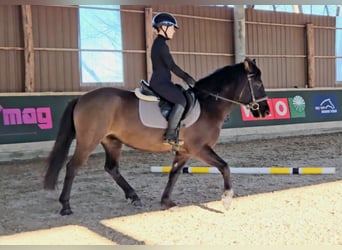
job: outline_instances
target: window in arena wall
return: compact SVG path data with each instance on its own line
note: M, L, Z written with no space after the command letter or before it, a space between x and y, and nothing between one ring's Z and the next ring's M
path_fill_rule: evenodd
M121 25L119 6L111 5L89 5L85 6L79 6L79 18L80 32L79 36L81 81L81 85L106 86L123 85L123 59L122 48Z

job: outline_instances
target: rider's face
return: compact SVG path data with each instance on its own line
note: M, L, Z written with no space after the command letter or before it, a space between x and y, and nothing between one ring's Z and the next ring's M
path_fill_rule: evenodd
M170 26L168 27L163 25L161 28L162 28L162 30L166 31L167 35L168 38L171 39L173 38L175 32L175 28L174 26Z
M175 33L175 27L173 26L169 26L169 29L167 31L168 36L171 40L172 39Z

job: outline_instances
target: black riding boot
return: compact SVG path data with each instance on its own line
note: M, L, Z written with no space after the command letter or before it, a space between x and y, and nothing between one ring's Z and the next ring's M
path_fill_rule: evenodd
M179 104L175 104L169 116L168 123L168 127L165 134L164 139L164 144L178 145L182 145L184 142L178 140L178 136L177 131L178 125L180 121L184 111L184 107L183 106Z

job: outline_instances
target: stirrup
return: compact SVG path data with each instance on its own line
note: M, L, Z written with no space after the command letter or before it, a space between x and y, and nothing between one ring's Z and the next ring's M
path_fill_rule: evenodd
M165 139L164 138L163 144L166 145L176 146L180 146L184 145L184 141L182 140L177 139L179 140Z

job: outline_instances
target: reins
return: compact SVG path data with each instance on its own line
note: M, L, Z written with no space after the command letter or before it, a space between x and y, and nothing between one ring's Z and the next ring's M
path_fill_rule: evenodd
M257 99L255 97L253 88L252 83L252 76L254 76L254 74L248 74L247 76L250 89L252 97L252 102L251 102L247 104L234 100L220 96L219 94L215 94L205 90L199 89L198 90L203 92L213 97L217 100L219 99L224 101L239 105L242 105L246 107L247 109L252 110L259 110L259 102L265 101L269 98L267 96Z

